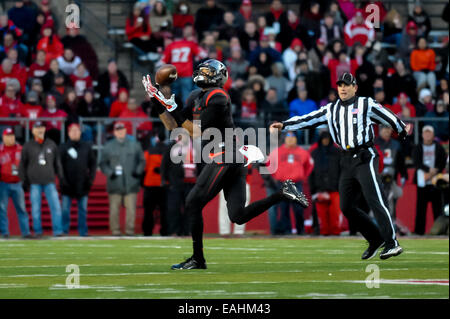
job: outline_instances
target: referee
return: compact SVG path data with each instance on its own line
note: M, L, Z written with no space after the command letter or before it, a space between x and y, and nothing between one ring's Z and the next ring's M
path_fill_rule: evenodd
M340 165L341 171L339 183L340 206L345 216L356 224L359 231L369 243L369 247L362 255L361 259L369 259L375 256L379 248L385 246L380 255L381 260L401 254L403 250L397 240L393 224L387 206L387 202L382 190L380 177L378 173L378 154L373 144L374 134L372 125L376 123L392 127L399 135L403 139L411 133L412 128L410 124L406 125L390 111L383 107L370 97L360 97L356 95L357 88L356 81L353 75L349 73L343 73L337 81L339 99L322 107L318 110L302 116L294 116L286 121L273 123L270 127L270 131L306 129L320 125L327 124L334 142L341 148ZM361 191L369 206L373 210L378 226L374 223L366 213L358 207L355 199L359 196Z

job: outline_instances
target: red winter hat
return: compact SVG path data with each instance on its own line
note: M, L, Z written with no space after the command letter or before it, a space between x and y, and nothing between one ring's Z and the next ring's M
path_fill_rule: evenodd
M406 28L409 32L410 29L414 29L417 30L417 26L415 22L413 21L409 21L406 27Z
M47 20L43 25L41 29L42 30L46 29L47 28L51 28L52 30L54 26L54 22L53 19L47 19Z
M295 46L299 46L303 47L303 45L302 41L298 38L294 38L291 43L291 46L290 46L292 50Z
M128 96L128 90L127 89L122 87L122 88L119 89L118 94L119 95L123 92L127 93Z

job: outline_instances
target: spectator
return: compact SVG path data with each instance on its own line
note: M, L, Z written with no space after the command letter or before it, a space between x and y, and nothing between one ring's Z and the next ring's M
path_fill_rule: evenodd
M7 128L2 132L3 142L0 146L0 163L1 167L0 174L0 234L5 238L9 237L8 214L8 208L9 198L12 199L18 218L20 230L23 238L30 238L29 218L25 206L25 198L19 176L19 167L21 156L22 146L16 142L14 132L12 128Z
M436 84L436 76L434 71L436 67L435 58L436 56L434 50L427 47L427 40L423 37L419 37L417 43L417 47L411 52L410 61L410 66L413 72L413 76L417 82L417 91L421 91L419 90L428 85L433 95L435 94Z
M126 21L125 33L126 33L129 42L130 42L145 53L152 51L153 53L156 49L151 40L151 35L152 31L145 13L141 10L141 6L139 2L136 2Z
M309 99L308 98L308 91L305 89L298 89L297 91L298 97L291 102L290 102L289 106L290 112L290 117L297 116L301 116L317 110L317 106L315 102L313 100Z
M262 52L266 53L266 55L271 62L276 62L281 61L281 53L276 50L270 47L269 38L267 35L262 35L259 44L259 46L253 50L250 54L249 59L250 64L255 66L257 62L260 58L260 53Z
M306 30L307 30L308 40L304 39L308 48L311 48L316 41L321 35L321 21L323 17L320 11L320 6L319 2L314 1L310 1L309 9L303 12L303 16L301 20L301 23Z
M247 21L244 26L244 30L239 34L240 43L243 49L246 53L246 55L250 54L250 52L251 52L257 48L259 42L260 36L258 29L257 31L256 23L253 21Z
M21 37L22 33L22 30L16 26L15 25L12 20L9 19L7 14L1 12L0 17L0 43L3 43L3 41L5 34L10 33L12 34L15 40L17 40Z
M344 16L343 11L340 7L337 1L331 1L327 12L326 13L331 15L333 17L334 21L338 26L342 34L342 31L344 27L344 19L347 20ZM350 1L346 2L351 4L349 5L353 5Z
M48 71L49 69L49 65L45 62L46 58L46 52L42 50L38 50L36 54L36 60L30 66L28 73L28 77L33 78L38 78L42 79Z
M29 45L32 49L36 48L36 47L41 36L41 31L46 19L44 13L42 12L37 12L34 23L34 26L28 36L28 41Z
M173 93L177 95L180 94L184 104L192 90L193 86L192 78L194 61L198 59L206 58L206 52L195 42L184 40L181 30L177 30L174 35L174 41L165 48L161 61L163 63L172 64L177 68L178 76L177 80L172 85ZM206 3L210 4L211 0Z
M8 10L8 17L19 29L23 31L23 40L27 40L34 26L35 17L35 13L24 5L24 1L15 1L14 5L15 6Z
M61 110L62 110L66 113L67 117L67 122L70 123L78 123L79 121L78 103L76 94L74 89L73 88L69 88L65 91L64 98L64 102L61 104L56 103L56 105L60 106Z
M117 62L113 59L108 60L107 70L99 76L97 90L100 94L101 98L108 109L110 108L112 103L118 97L120 88L124 88L127 92L129 89L129 84L127 79L121 71L117 69Z
M337 0L338 5L338 9L343 12L344 17L346 20L350 20L356 15L357 11L357 10L354 3L350 0Z
M109 196L110 214L110 228L113 236L121 236L119 217L120 207L123 200L126 210L126 217L125 234L128 236L133 236L135 232L135 224L137 193L139 192L141 175L144 171L145 161L140 144L130 139L126 138L126 129L124 123L119 121L114 124L114 139L108 142L103 149L100 167L103 173L107 178L107 191Z
M119 118L123 119L132 118L140 118L148 120L148 116L136 102L136 98L129 98L126 108L120 113ZM144 149L148 148L148 143L150 135L152 128L152 122L148 121L138 121L135 126L136 128L137 140L140 141ZM134 136L131 121L126 121L125 124L127 130L127 134Z
M144 152L145 164L145 174L143 183L144 193L143 197L144 215L142 226L144 236L153 236L154 220L153 214L156 207L159 207L160 225L160 236L172 235L175 232L169 232L168 226L172 224L174 221L168 219L167 208L168 201L177 201L178 198L167 197L165 185L162 182L162 161L163 155L166 150L167 146L164 142L165 138L165 134L164 130L161 130L158 135L156 145L150 147Z
M349 57L345 51L341 51L338 56L338 58L334 58L330 52L327 52L324 58L324 65L329 69L330 73L330 83L332 88L337 89L336 82L340 75L347 72L353 74L355 74L359 66L357 60Z
M66 47L65 46L63 55L57 58L58 65L60 70L67 76L71 76L75 71L77 67L83 61L79 58L81 57L75 56L75 55L71 47Z
M281 101L286 99L287 97L288 92L290 88L290 83L288 79L287 79L283 76L284 70L283 65L280 61L276 63L272 64L271 68L272 72L272 75L267 78L266 81L269 87L275 88L277 91L278 100Z
M56 98L52 95L48 94L46 100L46 108L41 114L42 117L55 118L63 118L59 120L47 120L46 125L47 137L53 141L57 145L59 145L61 137L62 122L64 121L67 116L67 113L60 109L58 107L56 103Z
M171 29L173 24L173 20L171 15L167 8L164 0L157 0L154 5L152 10L149 16L149 23L151 31L154 33L162 31L161 28L166 28Z
M83 62L77 65L75 72L74 72L70 77L72 84L73 88L74 87L77 98L80 98L84 93L85 89L88 89L93 88L93 83L92 79Z
M242 50L240 47L232 47L231 50L231 57L225 63L229 72L229 76L234 83L237 79L246 79L248 75L249 62L246 60L244 58Z
M224 14L224 19L223 23L219 26L218 31L219 29L219 36L218 40L223 40L229 42L231 38L238 35L238 26L236 22L235 15L230 11L226 11Z
M7 58L2 61L2 63L0 67L0 94L2 94L5 90L7 82L12 79L16 79L18 84L18 90L19 94L25 92L26 74L25 72L25 78L23 72L14 67L12 61Z
M287 12L285 11L282 3L281 0L272 0L271 4L270 5L270 11L265 14L265 19L268 27L269 26L275 28L276 32L278 33L281 29L281 25L285 25L287 20Z
M329 103L334 103L337 101L338 95L336 90L334 89L330 89L326 98L322 99L319 103L319 108Z
M242 97L241 108L241 115L240 117L244 119L254 119L257 117L258 111L258 106L255 95L252 89L248 88L243 91Z
M239 29L244 29L246 23L250 21L256 21L257 17L257 15L253 12L252 8L252 4L251 0L243 0L240 6L238 11L235 16L237 25Z
M24 65L27 61L28 48L24 45L15 40L12 32L7 32L4 36L0 46L0 61L2 61L5 57L9 56L9 52L14 49L15 50L17 50L16 55L16 60L18 60L13 62L16 63L19 61Z
M67 33L61 40L65 48L71 48L74 55L80 58L83 62L88 70L90 75L94 80L98 78L99 71L98 68L98 58L96 53L94 49L85 36L79 34L81 28L78 28L71 23L66 29Z
M213 34L214 33L206 33L205 31L205 35L201 43L201 47L207 52L207 57L210 59L216 59L220 61L224 60L223 59L223 55L222 51L219 46L216 45L216 40ZM211 56L215 54L217 56Z
M334 17L332 13L328 12L324 16L323 22L321 23L320 30L320 38L323 42L326 45L335 39L340 39L342 36L342 32L337 23L335 23Z
M407 118L416 117L416 110L414 106L409 102L409 99L407 95L403 92L402 92L398 95L397 99L397 103L393 104L391 108L392 112L399 117L403 119Z
M41 105L45 104L45 100L44 91L42 83L43 82L39 79L33 79L31 82L31 90L29 91L33 91L37 93L39 98L39 103L43 104Z
M314 167L312 158L308 152L297 145L297 138L293 132L288 132L284 140L284 144L270 154L268 158L269 162L278 164L278 168L273 175L273 178L280 184L288 179L292 180L299 191L303 191L303 184L311 173ZM304 233L304 227L303 208L297 203L289 201L282 201L280 204L281 208L280 231L283 234L291 234L290 211L290 206L292 205L295 217L297 234L300 235ZM272 225L277 220L275 216L269 216L269 219ZM271 225L271 228L277 229L276 226Z
M297 75L295 71L295 64L297 60L298 55L303 48L303 44L301 40L298 38L294 38L291 43L289 47L283 51L282 58L285 67L288 72L290 81L294 81L294 80L296 76Z
M67 83L69 79L65 74L60 68L57 59L54 59L50 61L49 65L49 69L42 79L43 89L46 93L47 92L54 86L55 81L55 77L60 74L64 77L64 82Z
M54 24L54 30L58 30L58 22L56 18L56 16L52 11L51 7L50 6L50 0L42 0L39 8L39 12L41 12L44 14L45 18L45 22L50 21Z
M418 101L416 105L416 113L418 113L418 116L423 116L428 112L430 112L434 110L434 106L432 102L432 94L430 90L426 88L420 89Z
M194 17L191 13L190 10L190 6L188 2L186 1L179 1L177 5L175 11L175 12L172 17L173 23L173 28L178 28L182 29L187 25L194 25Z
M399 53L401 58L405 59L409 57L412 51L415 47L417 42L417 38L418 30L417 26L414 21L409 21L406 26L403 33L402 33L400 42L398 45L398 51Z
M285 99L279 99L277 94L277 90L274 88L269 88L265 98L261 105L261 109L262 109L264 113L265 123L272 121L280 121L288 117L288 109L286 104Z
M418 28L418 35L421 36L428 37L429 32L430 32L432 27L431 25L431 21L428 15L425 11L420 3L416 3L414 7L412 15L409 16L408 20L410 21L414 21Z
M56 59L61 56L62 56L64 52L64 48L59 38L56 34L53 34L53 25L50 21L46 22L42 27L42 37L39 41L37 45L37 50L44 50L46 53L46 63L49 63L52 59Z
M263 76L264 77L268 77L272 73L271 69L273 64L272 57L265 51L260 51L258 54L257 58L251 62L251 66L253 66L257 69L257 73ZM265 37L267 36L262 36Z
M257 74L249 77L247 84L248 88L250 88L253 90L256 100L258 109L265 97L266 93L266 82L263 76Z
M381 173L383 187L385 192L391 216L394 221L395 227L397 227L395 222L396 216L396 205L397 201L403 194L403 188L408 178L404 153L400 143L396 140L392 138L392 133L393 131L391 127L382 125L379 130L379 135L374 142L383 154L382 158L383 162L383 169ZM397 184L397 179L400 174L400 185Z
M406 95L410 97L411 103L415 104L417 102L416 83L414 78L406 67L402 59L399 59L394 62L394 67L396 72L391 75L387 80L386 87L389 87L389 92L387 92L387 100L391 101L393 97L397 96L402 91L406 93ZM417 109L416 110L417 116L422 116Z
M83 127L82 139L86 141L94 141L94 137L95 135L102 133L98 131L98 127L96 122L94 122L85 120L94 117L107 117L108 113L106 108L102 101L94 98L94 89L86 89L83 96L78 103L77 112L79 116L84 118ZM100 126L100 130L103 131L104 127Z
M36 119L40 117L43 111L43 109L38 100L39 99L38 94L34 91L30 91L29 93L28 91L26 98L26 102L22 107L21 112L21 116L24 117L31 119ZM29 129L30 131L34 124L34 122L30 121L27 127L24 123L24 126Z
M363 15L361 10L358 10L353 18L346 23L344 31L344 36L345 42L347 46L352 47L357 41L364 46L368 46L369 47L371 43L375 40L375 31L373 25L369 22L364 19Z
M67 93L68 90L72 90L73 88L69 86L66 85L65 80L65 75L61 72L60 71L53 79L53 85L47 93L52 95L56 98L57 105L62 105L64 101L64 97Z
M417 185L417 199L415 225L414 233L418 235L423 235L425 231L426 214L428 203L431 202L433 210L434 221L442 214L442 200L440 192L431 182L434 176L435 176L443 171L445 167L447 158L444 148L438 143L434 141L434 130L432 126L427 125L422 128L422 135L423 141L414 148L413 155L413 159L416 170L414 180Z
M119 91L118 95L118 99L112 103L109 114L109 117L113 117L115 118L120 116L120 115L127 107L129 95L127 90L124 88L120 88Z
M189 217L184 211L185 201L187 195L195 185L197 173L197 166L194 161L196 154L191 139L185 135L179 135L175 141L171 143L166 147L162 158L161 167L161 171L162 185L166 185L167 197L167 234L170 235L186 236L190 234ZM180 159L176 161L172 160L175 158Z
M216 5L216 0L206 0L206 5L198 9L195 16L195 22L194 27L196 31L200 41L203 39L205 31L209 31L215 29L223 23L224 10Z
M391 9L386 15L383 22L383 41L389 43L394 44L398 47L400 45L402 36L403 24L401 17L397 10Z
M22 108L22 103L21 103L19 95L17 94L20 88L20 85L17 79L9 79L6 84L6 88L4 94L0 98L0 117L13 118L20 117L20 112ZM19 121L4 121L0 123L0 125L14 126L19 126Z
M62 223L63 233L68 235L70 230L70 219L71 207L73 199L77 200L78 212L78 231L80 236L88 236L87 215L88 194L93 184L96 174L96 168L97 164L95 154L91 144L87 142L81 141L81 132L80 125L76 123L71 123L68 128L68 134L69 140L60 146L60 151L61 161L65 178L64 184L60 185L62 197Z
M314 167L309 178L310 189L317 213L319 222L320 235L340 235L341 231L340 223L341 213L339 203L339 195L338 188L340 171L339 166L339 150L333 143L329 132L325 131L319 135L318 147L311 152L311 157L314 163Z
M281 43L283 51L290 47L292 48L292 42L294 39L298 39L304 43L309 48L313 44L309 40L308 31L300 20L296 12L292 10L287 10L287 18L284 24L280 25L280 33L278 34L278 38Z
M32 131L33 138L23 146L19 168L19 175L25 191L30 189L31 213L33 221L33 229L37 238L42 237L41 214L41 207L42 193L44 193L50 208L52 222L53 236L62 236L63 232L62 227L62 217L61 208L55 183L55 177L58 175L60 183L64 183L64 176L57 145L51 140L45 138L45 127L43 122L38 121L34 123Z
M449 121L430 121L424 123L433 127L436 137L441 141L449 141ZM428 111L425 115L425 117L434 118L439 118L448 119L449 115L447 108L443 100L438 100L433 111Z

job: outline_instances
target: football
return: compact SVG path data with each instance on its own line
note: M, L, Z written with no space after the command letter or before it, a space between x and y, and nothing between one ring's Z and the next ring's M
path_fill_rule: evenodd
M177 70L175 66L170 64L165 64L160 67L157 71L155 77L155 81L157 85L164 86L169 85L174 82L177 78Z

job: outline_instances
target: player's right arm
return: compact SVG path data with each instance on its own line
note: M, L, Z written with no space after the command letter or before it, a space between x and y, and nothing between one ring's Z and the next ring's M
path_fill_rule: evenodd
M270 127L270 131L273 132L282 130L285 131L291 131L295 130L312 128L322 124L327 124L327 114L331 103L328 104L320 108L320 109L304 115L302 116L294 116L285 121L281 122L277 122L273 123Z

